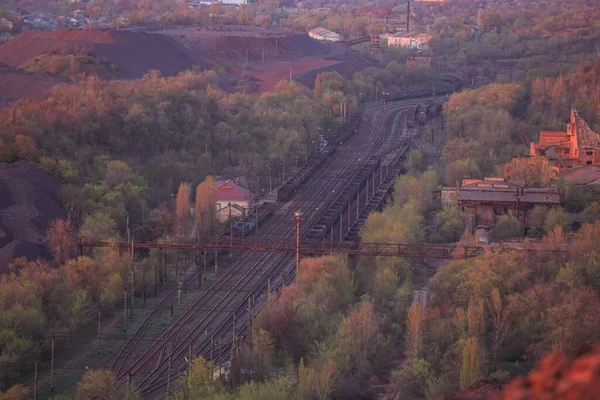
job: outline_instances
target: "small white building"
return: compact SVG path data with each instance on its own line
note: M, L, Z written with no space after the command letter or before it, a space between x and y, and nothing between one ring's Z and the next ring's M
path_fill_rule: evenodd
M408 32L399 32L388 36L388 46L397 48L424 49L432 38L432 36L424 33L416 34Z
M308 35L312 38L317 40L328 41L338 42L343 40L342 36L332 31L322 28L315 28L308 32Z

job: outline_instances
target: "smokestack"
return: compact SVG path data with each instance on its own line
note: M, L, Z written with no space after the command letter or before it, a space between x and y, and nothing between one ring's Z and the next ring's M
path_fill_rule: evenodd
M410 9L411 11L410 4L410 0L408 0L407 18L407 32L411 31L410 30Z

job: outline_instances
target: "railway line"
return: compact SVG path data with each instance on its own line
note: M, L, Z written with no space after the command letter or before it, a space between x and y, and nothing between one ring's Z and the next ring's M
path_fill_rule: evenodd
M186 366L185 356L201 354L214 361L221 358L239 335L243 335L249 321L263 304L269 292L294 279L295 270L290 262L291 254L261 254L248 252L243 254L209 289L202 293L189 309L144 352L133 351L138 345L140 335L135 335L113 365L119 379L129 375L146 377L134 382L146 397L161 397L160 391L185 370ZM359 217L362 192L366 204L376 185L375 171L379 168L378 187L382 182L381 164L364 162L370 158L382 156L376 154L383 140L383 123L384 117L382 107L373 107L365 112L360 128L356 134L348 139L311 179L311 184L303 186L292 201L285 204L276 212L276 219L269 228L266 238L287 239L294 235L294 227L290 220L296 211L303 211L305 220L302 235L306 235L310 226L334 207L344 210L348 206L345 216L349 222L346 229L349 229L355 204L357 204L354 220ZM345 197L344 190L352 186L356 174L365 168L367 164L367 184L364 191L359 187L352 189L358 194L355 201L353 196ZM389 105L386 114L408 110L407 102ZM168 304L168 300L162 299L156 312L151 312L146 325L150 325L160 312L160 305ZM340 215L340 240L343 236L344 220ZM373 190L368 189L370 180ZM333 236L334 229L330 229Z

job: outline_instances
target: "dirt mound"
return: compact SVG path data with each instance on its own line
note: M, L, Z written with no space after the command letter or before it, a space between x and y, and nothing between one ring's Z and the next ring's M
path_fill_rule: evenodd
M35 162L22 161L12 164L0 164L0 272L4 272L12 258L25 257L29 259L46 258L50 256L50 252L42 242L42 238L51 221L57 218L63 218L66 214L60 203L59 196L60 184L55 178L45 172Z
M37 73L28 72L10 67L5 64L0 63L0 109L9 106L14 102L20 99L38 95L50 89L57 84L63 82L68 82L70 80Z
M309 88L314 89L316 77L319 73L323 72L334 71L348 79L352 79L354 73L370 67L378 67L377 63L367 58L356 51L342 44L333 44L334 49L333 54L324 59L328 61L337 61L337 63L323 68L312 70L302 75L298 80Z
M120 30L70 30L65 29L52 32L30 32L24 33L9 41L0 47L0 61L14 67L18 67L30 60L44 54L86 54L98 57L115 66L123 78L138 78L151 70L158 70L165 76L174 75L184 70L190 69L195 65L201 68L207 68L208 64L194 59L182 45L168 35Z
M225 31L203 30L199 30L176 36L181 42L197 56L213 58L222 58L234 63L243 63L246 59L246 53L250 62L262 62L263 50L265 62L275 60L294 60L306 57L330 54L331 46L326 43L317 41L304 34L295 34L285 35L268 33L264 34L257 33L239 32L230 33Z

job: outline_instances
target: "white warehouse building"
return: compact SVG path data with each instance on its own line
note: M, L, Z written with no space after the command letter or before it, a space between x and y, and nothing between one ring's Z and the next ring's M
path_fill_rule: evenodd
M328 41L338 42L343 40L342 36L332 31L322 28L315 28L308 32L308 35L312 38L317 40Z

